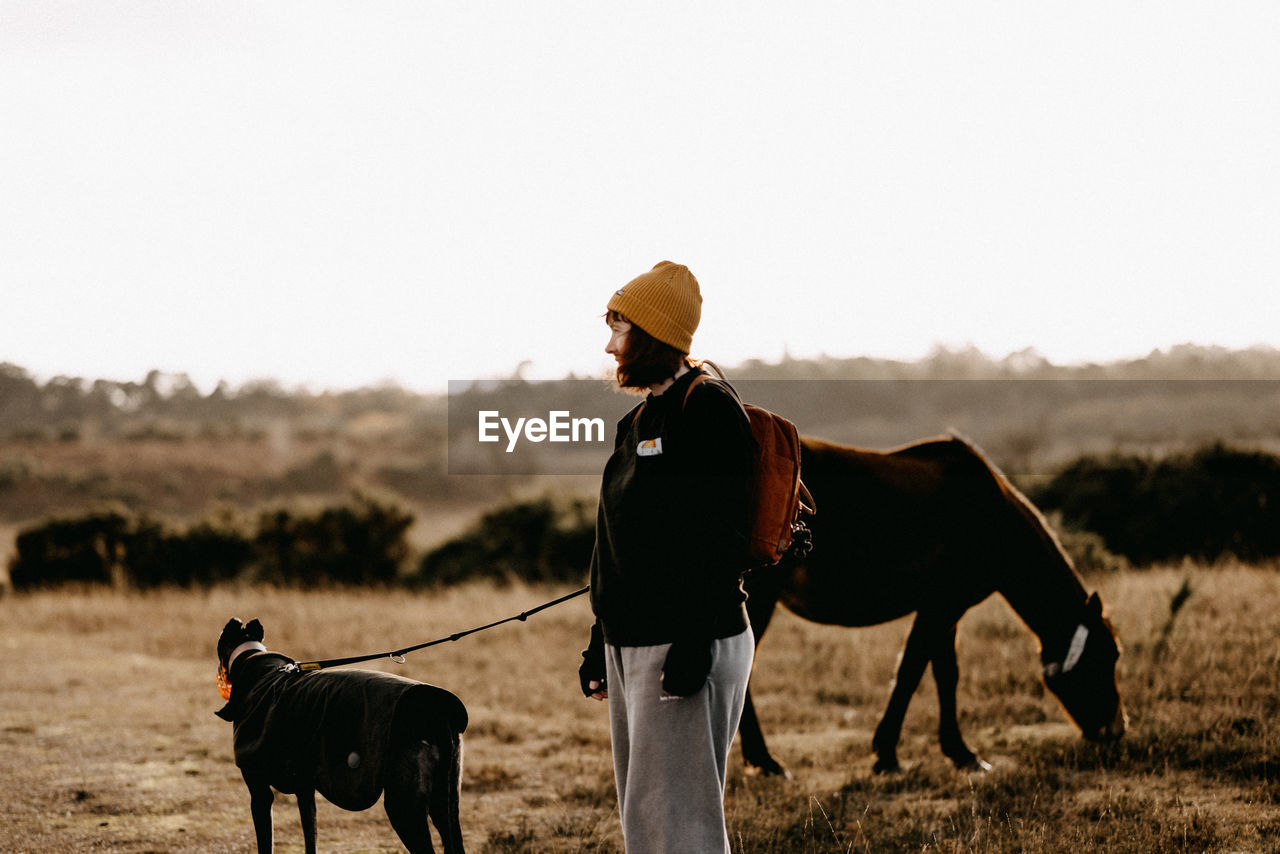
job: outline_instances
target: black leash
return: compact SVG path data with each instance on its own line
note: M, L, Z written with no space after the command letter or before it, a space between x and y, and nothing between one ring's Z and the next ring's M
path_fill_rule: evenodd
M492 623L419 644L392 651L345 658L300 662L296 665L300 671L310 671L379 659L386 657L398 663L404 663L404 656L408 653L443 643L457 641L466 636L516 620L523 621L539 612L584 594L591 589L587 586L554 600L542 604L534 608Z

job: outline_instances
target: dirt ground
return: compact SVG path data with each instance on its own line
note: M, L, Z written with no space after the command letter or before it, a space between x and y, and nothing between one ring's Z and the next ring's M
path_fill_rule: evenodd
M1280 849L1280 743L1276 723L1280 690L1280 575L1274 569L1177 568L1088 579L1101 591L1126 648L1119 673L1131 719L1130 732L1118 747L1089 746L1038 683L1036 642L998 596L972 611L960 625L962 727L971 745L995 766L987 775L957 772L936 750L936 702L928 676L912 702L900 752L906 771L894 776L872 775L869 742L884 703L907 623L857 630L816 626L782 614L761 646L753 688L771 748L795 772L792 781L751 777L733 767L727 806L735 852L902 851L1267 851ZM269 646L302 659L390 649L517 613L565 591L473 585L431 594L241 588L139 594L89 590L0 597L0 852L252 852L254 847L246 790L232 761L230 725L216 718L214 642L227 616L261 617ZM604 706L580 698L575 671L590 619L586 600L579 599L521 622L375 666L448 687L469 706L462 817L469 852L621 851ZM350 814L321 801L318 820L321 851L386 852L402 850L380 807ZM301 852L301 836L290 797L275 805L277 851ZM1194 593L1172 624L1168 603L1185 579Z

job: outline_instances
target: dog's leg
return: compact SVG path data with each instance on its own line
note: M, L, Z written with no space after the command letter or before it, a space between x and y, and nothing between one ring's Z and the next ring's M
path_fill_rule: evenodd
M314 788L299 785L296 797L303 831L305 854L316 854L316 809Z
M426 741L412 740L395 749L396 757L386 781L384 792L384 808L392 825L410 854L435 854L428 823L428 816L432 799L432 781L440 752Z
M251 801L251 811L256 837L258 854L271 854L273 845L271 809L274 797L271 787L264 779L251 777L245 773L244 778L249 789Z
M461 736L456 732L450 731L447 736L445 755L440 757L433 770L435 781L431 791L430 804L431 817L441 837L445 854L464 854L463 843L459 817L459 811L462 751Z

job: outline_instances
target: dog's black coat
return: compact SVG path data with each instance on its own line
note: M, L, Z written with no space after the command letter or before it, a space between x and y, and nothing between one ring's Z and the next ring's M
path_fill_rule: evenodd
M303 806L317 790L334 805L354 811L369 809L386 789L386 807L393 825L411 851L431 850L426 827L428 808L421 795L428 795L430 813L445 840L445 851L462 851L457 822L457 797L461 734L467 726L467 713L461 701L445 689L385 673L357 670L301 671L290 657L268 651L250 651L237 656L227 677L232 687L230 701L215 714L233 723L235 761L253 794L255 826L265 821L265 844L270 845L269 788L299 796L305 836L314 845L314 811ZM221 662L243 639L260 640L262 628L254 620L246 628L233 618L218 643ZM417 847L406 838L406 830L416 839L427 838L426 847ZM258 827L260 851L263 844L263 828Z
M441 688L385 673L369 671L299 671L292 659L274 652L240 655L228 676L233 688L230 702L216 714L233 723L235 762L242 771L266 777L279 792L294 793L299 783L312 787L332 803L344 809L358 811L371 807L382 794L384 770L396 723L446 721L455 732L463 732L468 721L465 709L458 697Z

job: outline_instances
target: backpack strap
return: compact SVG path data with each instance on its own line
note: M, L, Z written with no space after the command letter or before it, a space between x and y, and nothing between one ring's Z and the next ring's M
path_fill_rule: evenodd
M705 380L717 379L730 389L745 415L746 411L738 394L731 384L726 380L719 368L709 361L704 361L700 364L710 364L719 373L720 377L712 377L704 372L699 374L692 379L682 399L681 409L683 411L694 388ZM633 411L631 422L633 425L648 401L644 400Z
M689 397L693 390L700 382L710 379L717 379L730 389L744 414L750 422L750 415L735 388L730 384L719 366L709 360L703 360L701 365L710 365L719 375L718 379L711 377L705 372L694 378L687 389L682 402L682 408L686 405ZM797 480L799 495L798 508L809 516L815 516L817 512L815 500L801 478Z
M705 373L700 373L690 382L688 387L682 400L682 410L687 407L688 400L694 388L704 381L711 378ZM735 395L736 398L736 390Z

